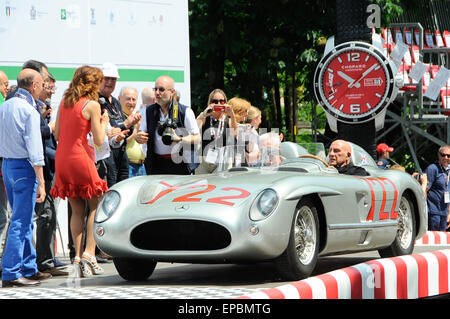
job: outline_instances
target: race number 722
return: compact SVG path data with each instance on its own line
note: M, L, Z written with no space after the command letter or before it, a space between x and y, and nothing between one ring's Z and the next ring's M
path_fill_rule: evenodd
M360 178L367 183L370 189L371 193L371 208L367 217L365 221L371 221L374 219L375 209L375 194L374 187L381 187L382 193L381 206L379 212L379 220L394 219L398 219L398 211L395 211L398 199L398 191L394 183L390 180L386 178L381 177L377 178ZM385 211L387 192L386 188L391 188L394 193L394 197L392 205L388 211Z
M148 204L152 204L161 198L170 193L176 190L181 189L200 189L178 197L174 198L171 202L199 202L204 199L206 202L220 204L229 206L233 206L235 204L234 199L239 199L248 197L251 193L241 188L231 187L226 187L219 189L223 191L230 192L230 195L225 196L207 197L205 198L201 195L213 192L216 188L216 186L208 184L202 184L186 186L187 185L179 186L173 186L168 184L164 182L159 182L163 185L168 187L168 188L160 192L151 200L145 203Z

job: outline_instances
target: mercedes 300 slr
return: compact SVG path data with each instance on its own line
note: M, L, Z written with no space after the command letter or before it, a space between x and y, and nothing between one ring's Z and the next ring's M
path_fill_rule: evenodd
M96 241L101 250L112 256L116 268L120 276L127 280L145 280L152 274L157 262L212 263L242 263L265 261L273 261L281 276L287 280L297 280L310 276L320 256L375 250L383 257L411 254L415 240L424 235L427 228L427 208L424 193L417 181L407 173L397 170L379 170L374 160L359 146L352 144L352 163L364 167L371 176L352 176L339 174L335 168L329 166L324 157L313 156L302 146L289 142L283 142L281 150L283 160L279 166L233 168L213 174L182 176L143 176L128 179L113 186L102 198L97 209L94 228Z

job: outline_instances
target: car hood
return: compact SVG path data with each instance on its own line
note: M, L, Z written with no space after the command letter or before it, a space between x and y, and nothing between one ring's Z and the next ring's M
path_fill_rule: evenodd
M138 197L139 204L143 205L178 203L184 202L191 203L222 203L222 205L231 206L239 205L246 200L254 197L261 191L267 188L273 187L281 177L279 173L275 171L248 170L244 171L224 172L216 174L210 174L190 176L180 176L176 175L170 176L154 176L140 186Z

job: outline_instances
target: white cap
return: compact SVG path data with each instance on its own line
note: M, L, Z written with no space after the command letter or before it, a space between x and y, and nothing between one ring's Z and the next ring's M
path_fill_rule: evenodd
M120 78L118 71L118 69L116 65L110 62L107 62L103 64L101 70L102 68L103 76L106 77Z

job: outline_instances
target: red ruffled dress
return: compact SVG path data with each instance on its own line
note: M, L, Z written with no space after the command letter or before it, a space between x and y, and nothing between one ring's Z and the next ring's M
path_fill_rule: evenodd
M86 120L82 115L82 109L88 100L87 98L82 98L72 107L64 107L61 101L60 108L59 122L60 131L55 158L55 183L50 192L51 197L89 199L94 196L99 197L104 191L108 190L107 183L99 177L92 155L92 149L88 144L87 135L91 130L91 126L90 121Z

